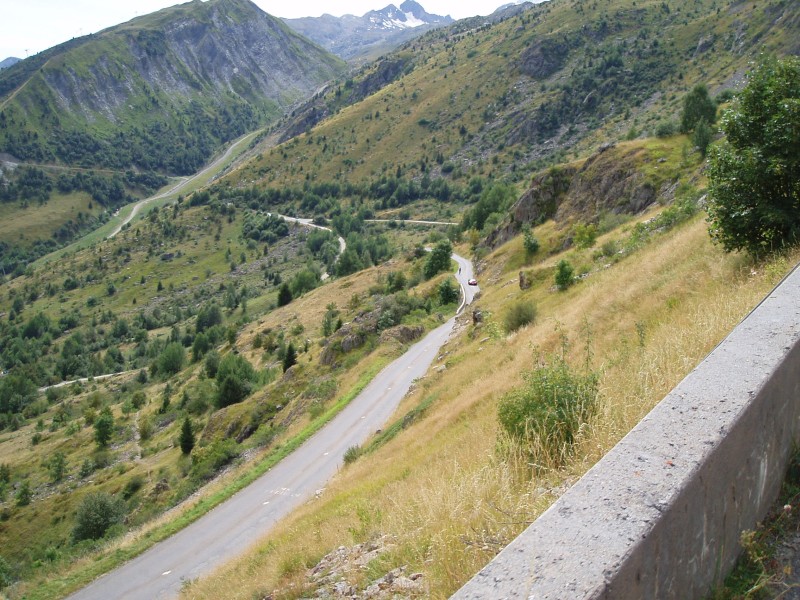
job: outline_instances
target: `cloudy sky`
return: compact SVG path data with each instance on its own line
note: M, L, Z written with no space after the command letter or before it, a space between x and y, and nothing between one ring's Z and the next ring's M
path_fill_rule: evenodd
M12 56L23 58L78 36L86 35L181 2L176 0L16 0L5 2L0 14L0 60ZM339 17L344 14L362 15L370 10L382 8L389 4L399 5L404 0L341 0L334 2L319 0L295 0L291 2L272 0L253 0L265 11L279 17L293 18L307 16L319 16L325 12ZM448 14L457 19L478 15L487 15L510 0L417 0L429 13L443 15Z

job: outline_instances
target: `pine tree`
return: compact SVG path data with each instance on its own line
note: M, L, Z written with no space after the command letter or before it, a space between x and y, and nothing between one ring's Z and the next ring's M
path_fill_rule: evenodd
M186 455L190 454L195 444L195 436L191 422L188 416L186 416L183 423L180 436L180 445L182 453Z
M293 343L290 342L286 350L285 356L283 362L283 371L285 372L291 367L297 363L296 355L296 351L294 347Z

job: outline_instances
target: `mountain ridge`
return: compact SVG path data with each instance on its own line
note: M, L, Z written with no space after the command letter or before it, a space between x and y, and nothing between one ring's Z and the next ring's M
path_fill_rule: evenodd
M342 71L343 63L307 41L248 0L211 0L175 6L128 22L56 48L34 63L21 62L0 74L0 90L5 96L0 114L0 141L9 153L21 159L36 162L55 160L63 163L163 171L182 175L196 170L220 144L269 121L294 102L312 93L324 82ZM169 154L159 149L171 144Z
M399 7L392 3L382 9L369 11L360 17L348 14L338 17L326 13L319 17L307 17L295 19L282 19L293 29L337 55L349 61L363 60L380 52L390 49L431 29L454 23L453 17L430 14L416 0L405 0Z

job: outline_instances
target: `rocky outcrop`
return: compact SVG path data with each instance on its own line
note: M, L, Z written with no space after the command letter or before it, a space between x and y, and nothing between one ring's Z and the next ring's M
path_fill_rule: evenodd
M520 55L518 66L522 73L538 80L545 79L562 68L566 62L571 47L566 41L549 38L540 38Z
M363 571L383 554L394 547L389 538L385 536L379 539L350 547L341 546L323 557L318 564L307 572L307 585L304 586L306 594L312 589L315 598L347 598L360 600L375 599L388 599L397 600L428 597L424 574L410 572L407 567L398 567L373 581L363 584Z
M643 149L639 147L616 148L612 145L604 145L580 166L568 166L552 169L535 177L531 186L509 210L509 216L486 238L485 245L491 248L495 248L517 235L525 224L537 225L549 219L565 224L577 221L585 223L596 222L602 214L637 214L661 198L672 200L667 196L674 191L674 186L658 186L647 177L641 167Z

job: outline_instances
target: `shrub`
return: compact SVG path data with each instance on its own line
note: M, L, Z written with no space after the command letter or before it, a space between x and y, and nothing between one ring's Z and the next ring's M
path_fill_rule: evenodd
M661 138L665 138L670 137L676 134L678 129L677 124L673 121L669 120L660 122L656 127L655 132L656 137Z
M522 387L505 395L498 405L498 418L503 431L522 447L526 453L533 457L535 463L560 465L568 455L581 429L595 412L598 393L597 376L593 373L582 374L573 371L563 358L555 358L549 364L527 373Z
M535 237L531 231L530 227L526 227L524 231L523 240L523 246L526 254L526 258L529 259L539 250L540 246L539 241Z
M185 352L183 346L178 342L170 342L164 349L159 356L157 362L158 372L165 375L173 375L177 373L183 368L185 360Z
M237 443L232 439L227 439L223 440L216 440L208 446L195 448L191 456L192 464L191 474L193 479L200 482L210 479L215 475L217 471L235 459L239 454Z
M257 375L251 364L245 358L240 355L229 353L220 361L218 371L216 372L217 388L216 406L220 408L243 401L253 390L253 384L257 379Z
M78 542L82 540L102 538L113 525L121 524L125 515L125 506L123 501L104 492L99 492L86 495L77 510L76 524L72 533L73 541Z
M576 246L581 249L591 248L596 242L598 232L597 230L597 226L591 223L587 224L582 224L580 223L575 226L573 233L573 240Z
M363 454L363 450L360 446L356 445L348 447L344 454L343 460L346 465L352 464L354 462Z
M459 291L451 282L450 277L442 281L438 287L439 304L444 305L451 304L459 301Z
M508 333L513 332L535 321L537 314L537 310L535 304L530 301L519 301L512 305L505 317L505 328Z
M217 351L212 349L205 356L205 361L204 365L207 376L212 379L216 377L219 368L220 362L220 356Z
M140 490L144 486L145 480L143 476L139 475L135 475L127 482L123 489L122 496L124 500L128 500Z
M562 259L558 264L556 268L555 279L555 284L561 291L571 286L574 282L574 269L568 261Z

